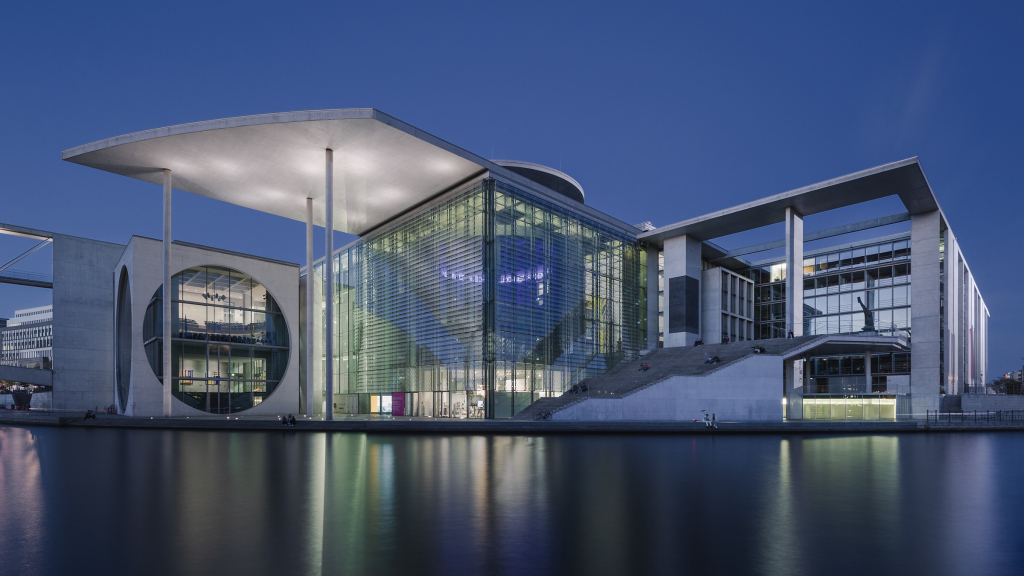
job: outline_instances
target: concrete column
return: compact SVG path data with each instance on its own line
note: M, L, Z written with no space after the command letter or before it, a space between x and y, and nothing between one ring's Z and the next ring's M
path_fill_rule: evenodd
M912 359L910 383L911 411L915 414L924 414L926 410L935 411L939 408L939 390L941 377L939 363L940 339L939 245L941 221L939 211L911 215L911 246L912 268L911 299L911 326L912 332L911 351ZM946 267L946 285L956 281L956 253L947 252Z
M171 258L171 229L172 187L171 170L163 169L163 253L162 261L163 283L162 316L162 356L163 390L162 404L163 408L163 416L168 417L172 415L172 351L171 326L172 321Z
M791 330L794 336L803 336L803 330L803 223L802 216L791 207L787 207L785 225L786 257L786 325L787 335Z
M786 403L786 420L798 420L802 419L803 407L803 359L790 359L784 361L784 399Z
M647 349L658 349L659 335L659 269L659 248L649 244L646 248L647 282Z
M326 420L333 420L334 333L334 295L335 279L333 263L334 202L333 195L333 150L326 148L326 209L325 216L326 258L325 265L326 287L325 295L326 303L326 340L325 344L326 358L326 372L325 376L326 388L326 407L325 416Z
M717 267L702 271L701 280L701 315L700 322L701 328L700 337L705 343L712 344L720 343L722 339L722 324L723 320L722 293L723 273L721 267Z
M865 363L865 373L867 386L866 390L867 394L872 392L872 379L873 377L871 365L871 351L865 351L864 359Z
M314 358L314 324L313 320L314 310L313 290L315 285L315 276L313 264L313 198L306 198L306 265L307 269L305 291L305 409L306 417L312 417L314 413L314 372L313 368Z
M700 337L701 250L701 241L691 236L685 235L664 240L664 347L692 346Z

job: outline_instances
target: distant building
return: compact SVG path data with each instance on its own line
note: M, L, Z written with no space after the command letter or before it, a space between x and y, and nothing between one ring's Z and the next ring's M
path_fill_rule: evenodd
M0 361L3 365L36 368L50 369L52 365L53 351L52 333L53 315L53 305L49 305L16 311L13 319L4 319L0 325L0 346L2 350Z
M1022 377L1022 370L1018 370L1016 371L1012 371L1005 374L1003 378L1021 381Z

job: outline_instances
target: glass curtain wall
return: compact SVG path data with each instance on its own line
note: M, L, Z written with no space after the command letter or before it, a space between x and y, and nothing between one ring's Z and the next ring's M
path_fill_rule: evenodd
M646 343L646 256L635 239L589 222L573 214L521 192L500 182L495 183L494 200L495 292L493 417L510 417L541 396L558 396L583 379L599 376L625 359L634 359Z
M599 375L622 360L635 357L645 344L645 260L635 238L606 229L495 180L484 180L336 253L336 325L334 389L336 395L358 395L358 400L347 404L369 414L401 410L404 415L474 418L510 417L541 396L559 395L581 379ZM323 273L323 261L314 266Z
M805 335L847 334L864 332L900 336L909 340L911 331L911 268L909 239L818 255L805 259L802 274L803 294L803 322ZM758 339L785 338L785 293L786 271L784 262L750 268L746 274L755 282L755 334Z
M485 211L485 186L480 183L389 228L364 238L333 256L336 275L335 302L336 322L334 394L359 394L358 412L374 413L392 405L392 394L407 392L418 394L409 411L425 415L482 417L483 410L468 410L476 391L485 391L483 361L483 275ZM315 266L324 279L322 261ZM326 286L321 283L322 296Z

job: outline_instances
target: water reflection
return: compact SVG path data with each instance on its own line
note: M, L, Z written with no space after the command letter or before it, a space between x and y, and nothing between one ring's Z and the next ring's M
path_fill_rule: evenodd
M2 572L33 574L41 573L45 532L44 522L45 510L41 477L41 465L35 444L36 439L29 429L0 427L0 562L3 567Z
M234 433L0 428L0 573L66 574L94 565L111 574L498 574L747 573L770 574L873 573L1015 573L1024 559L1020 520L1024 500L1014 488L1024 467L1016 457L1020 434L805 437L741 436L587 436L513 437L266 433Z

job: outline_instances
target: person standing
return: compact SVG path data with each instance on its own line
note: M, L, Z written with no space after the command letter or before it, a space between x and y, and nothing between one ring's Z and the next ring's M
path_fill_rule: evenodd
M717 429L718 427L717 419L715 414L712 414L712 420L711 418L712 427Z

